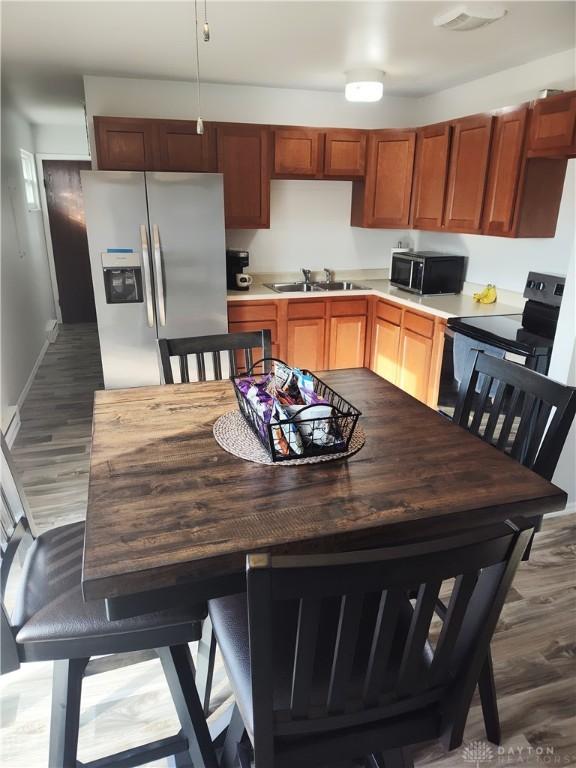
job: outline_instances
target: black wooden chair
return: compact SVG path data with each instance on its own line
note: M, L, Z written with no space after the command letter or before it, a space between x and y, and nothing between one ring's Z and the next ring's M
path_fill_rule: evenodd
M84 523L74 523L50 530L36 537L23 492L12 466L8 448L2 435L1 540L1 633L0 674L17 670L21 663L31 661L54 661L49 757L49 768L76 768L81 765L77 758L82 680L86 676L159 655L181 725L179 734L82 765L101 768L128 768L175 754L177 766L193 765L216 768L217 762L195 682L195 671L188 643L200 640L203 621L207 613L206 603L193 604L179 610L165 610L119 621L108 621L103 601L84 602L81 586ZM10 612L5 599L11 595L15 606ZM19 558L22 564L21 574L15 573Z
M372 551L290 557L256 554L247 558L247 593L209 601L210 616L237 703L224 747L223 765L231 764L238 750L242 765L249 765L242 733L245 729L254 750L255 768L315 768L355 764L364 759L367 766L405 768L413 765L407 747L439 738L450 751L461 744L470 704L506 595L533 530L531 523L509 522L423 543ZM447 615L438 637L431 627L438 595L443 584L452 588Z
M460 385L453 421L549 480L552 478L576 413L576 388L558 383L522 365L472 349L466 362L465 372ZM480 694L487 734L490 741L500 744L501 735L491 654L489 654L480 678ZM535 531L539 530L542 520L541 516L534 519ZM446 615L446 607L440 602L438 606L440 615ZM532 537L523 559L528 559L533 541Z
M226 363L228 367L230 377L239 375L251 368L258 359L271 357L271 330L246 332L177 339L159 339L159 345L164 383L175 384L171 358L179 358L180 382L190 382L189 355L195 360L198 381L206 381L209 361L212 365L212 380L222 380ZM222 353L227 353L227 359L225 364L222 357ZM261 371L260 367L254 370ZM255 350L259 355L254 355Z

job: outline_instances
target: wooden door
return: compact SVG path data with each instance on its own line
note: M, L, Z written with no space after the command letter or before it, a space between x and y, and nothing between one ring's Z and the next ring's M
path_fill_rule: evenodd
M209 123L204 123L204 134L198 135L196 128L196 121L159 120L157 124L158 140L158 169L166 171L201 172L216 171L216 152L214 132L212 127Z
M75 323L96 322L96 316L82 193L80 175L80 170L91 170L90 161L50 160L43 160L43 167L50 231L62 319L63 323Z
M365 315L331 317L330 322L329 349L329 369L334 369L363 367L364 361L367 319Z
M325 318L300 318L287 320L287 361L290 365L314 371L325 369Z
M431 367L433 340L419 334L408 328L403 327L400 334L400 343L398 377L398 387L426 404L428 396L428 386Z
M133 170L138 171L153 170L157 168L158 153L157 142L157 121L144 119L115 117L102 117L94 116L94 125L98 170Z
M394 384L396 384L398 372L398 361L400 337L400 327L380 318L376 318L373 331L372 370L379 375Z
M444 219L444 228L449 231L476 233L481 232L482 211L486 184L493 119L492 115L479 115L461 119L454 123L453 134L450 157L450 165Z
M330 128L325 135L324 164L323 172L326 177L354 178L363 176L365 172L366 156L366 132L359 130L345 129L339 130Z
M354 183L352 202L352 225L357 226L388 228L397 228L409 226L416 136L416 131L383 130L371 132L368 141L367 165L365 182Z
M225 222L227 228L268 228L270 220L270 202L269 131L267 126L242 124L217 124L217 144L218 170L224 175L224 190Z
M416 161L414 175L412 220L414 228L433 230L442 228L445 195L447 179L451 128L449 123L443 123L422 128L417 133Z
M533 106L530 125L528 148L531 155L536 156L541 152L545 155L556 152L572 154L576 140L576 92L565 93L536 101Z
M318 177L321 173L324 135L322 131L312 128L274 128L274 175L278 177L311 178Z
M513 233L514 216L523 159L523 149L528 110L526 105L496 116L495 121L483 218L483 233L490 235L509 235Z

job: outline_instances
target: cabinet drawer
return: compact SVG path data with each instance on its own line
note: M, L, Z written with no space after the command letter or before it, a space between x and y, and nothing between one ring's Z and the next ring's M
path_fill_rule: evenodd
M432 338L434 333L434 320L406 311L404 317L404 327L420 335L428 338Z
M357 299L344 300L336 299L331 300L331 316L361 315L367 313L368 302L366 298L361 298Z
M396 325L400 325L402 317L402 310L399 306L392 305L382 301L377 302L377 317Z
M277 314L276 304L272 303L268 304L257 304L247 301L237 305L228 304L228 319L230 323L235 322L244 322L276 320Z
M324 301L318 301L307 300L303 301L289 302L287 310L287 319L312 318L323 318L325 314L325 305Z

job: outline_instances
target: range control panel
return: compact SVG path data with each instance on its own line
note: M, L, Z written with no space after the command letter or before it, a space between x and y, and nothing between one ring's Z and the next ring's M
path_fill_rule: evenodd
M529 272L523 296L526 298L546 304L559 307L562 299L565 283L565 277L558 275L534 272Z

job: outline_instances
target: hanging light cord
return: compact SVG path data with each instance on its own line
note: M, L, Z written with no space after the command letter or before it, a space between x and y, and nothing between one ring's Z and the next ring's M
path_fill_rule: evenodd
M197 89L197 123L196 127L197 133L200 135L204 133L204 127L202 118L200 113L201 105L200 65L199 47L198 36L198 5L197 0L194 0L195 22L195 41L196 63Z

